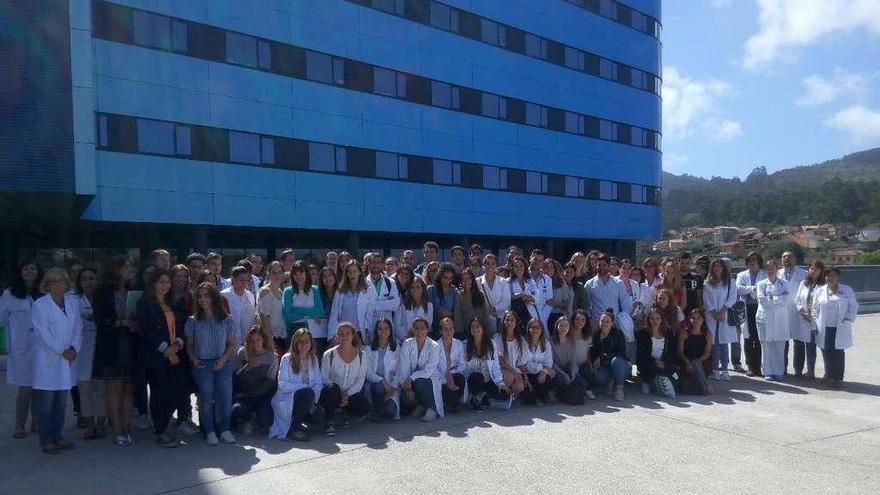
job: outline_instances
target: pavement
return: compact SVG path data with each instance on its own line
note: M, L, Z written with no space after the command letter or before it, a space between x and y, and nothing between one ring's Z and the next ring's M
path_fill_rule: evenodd
M68 427L66 437L76 442L77 449L54 457L41 454L35 437L12 440L14 387L0 385L0 494L60 493L113 494L354 493L593 493L799 493L872 494L880 492L880 359L880 315L863 315L856 321L855 346L846 352L846 390L828 390L815 381L768 382L735 374L732 382L719 382L719 393L706 397L683 396L673 400L641 394L636 387L628 387L622 404L601 395L584 406L553 405L462 413L427 424L408 420L395 424L357 424L333 438L316 437L307 445L238 434L240 445L208 446L193 437L186 446L170 451L155 446L148 433L139 433L132 448L114 447L109 440L81 441L81 431ZM820 356L817 374L823 374Z

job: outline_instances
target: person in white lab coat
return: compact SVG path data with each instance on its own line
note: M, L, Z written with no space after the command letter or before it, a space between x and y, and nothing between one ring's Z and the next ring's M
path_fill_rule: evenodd
M526 367L528 360L528 346L524 338L519 335L516 315L512 312L507 312L503 318L501 331L492 336L492 342L499 355L499 363L504 381L513 394L520 394L526 388ZM527 322L526 329L529 333L529 326L540 325L543 333L543 325L536 317Z
M479 320L475 319L470 324L470 336L465 346L466 380L470 406L478 412L490 403L490 398L506 400L508 409L512 403L512 395L510 389L505 384L499 363L499 354ZM522 258L517 258L522 262Z
M525 324L534 317L540 320L538 307L544 304L543 300L545 296L544 292L539 289L532 278L525 260L521 257L516 257L509 263L513 270L509 279L510 284L511 300L511 309L516 315L518 321L521 322L522 330L525 331ZM546 329L544 334L549 335Z
M464 353L464 342L454 338L455 330L454 324L451 318L447 317L440 321L441 338L437 341L440 347L440 357L438 367L438 376L442 384L442 397L445 411L454 414L459 412L463 401L466 387Z
M554 298L553 281L550 276L546 273L545 266L546 258L543 252L539 249L534 249L530 255L529 264L532 279L537 289L541 293L541 297L537 298L535 304L538 314L538 318L545 331L545 338L549 340L550 334L548 324L552 308L548 302Z
M845 349L853 345L852 327L858 312L858 304L854 291L847 285L839 283L840 272L838 268L832 267L824 270L826 285L819 288L812 305L811 312L818 328L817 344L822 350L826 373L825 379L832 388L842 388L845 368Z
M790 317L791 319L790 306L793 296L788 282L778 276L778 263L774 260L768 260L764 266L767 278L757 283L756 290L759 306L756 315L758 334L762 347L762 360L761 364L766 380L781 380L785 372L784 360L785 356L785 344L791 338Z
M554 367L552 350L550 342L544 339L543 331L538 322L528 324L527 354L526 371L527 375L526 388L522 395L525 404L546 404L549 400L548 396L553 387L553 380L556 372ZM560 316L556 321L566 317Z
M785 280L789 284L792 295L789 306L791 315L789 320L791 327L792 339L798 332L801 318L799 316L795 300L796 294L801 283L807 274L807 270L797 266L797 260L793 252L787 251L782 254L781 259L782 265L779 271L779 277ZM788 366L789 343L786 341L785 352L785 371L787 374Z
M440 346L433 340L428 337L429 327L427 320L423 318L416 318L412 324L412 336L404 341L400 349L398 379L401 385L401 393L404 404L414 408L411 414L413 418L428 422L444 415L444 407L438 370L440 358Z
M320 402L325 412L325 436L333 436L337 425L346 428L350 426L350 416L360 419L369 413L369 402L363 393L367 364L361 348L361 342L355 337L355 327L351 322L343 321L338 324L335 339L336 345L325 352L322 361L321 368L324 386L320 395Z
M400 390L398 380L398 365L399 361L398 346L393 335L392 324L388 319L380 318L375 325L370 346L364 350L367 366L365 377L365 394L371 399L372 409L369 417L370 421L377 421L383 418L400 419Z
M371 312L371 301L367 289L367 284L361 266L357 261L352 259L345 266L342 278L339 283L339 287L334 297L328 319L328 341L332 341L340 322L348 322L353 326L356 336L362 343L366 340L363 333L369 331L367 324L368 316Z
M817 339L818 329L812 316L811 309L820 288L825 285L825 279L824 272L826 267L822 262L817 260L810 265L807 275L799 285L794 299L797 312L792 325L792 337L794 341L794 347L793 366L795 377L803 377L804 365L806 361L806 378L815 379L815 367L817 355Z
M430 327L433 323L433 319L434 315L433 304L429 301L427 291L427 284L421 276L415 275L409 285L404 296L401 307L395 314L397 320L394 326L395 333L394 338L398 344L402 343L408 336L408 332L414 320L419 317L425 318L429 323Z
M32 308L35 301L42 296L40 285L43 275L42 270L35 261L29 260L21 263L9 289L5 290L0 298L0 325L6 328L8 352L7 359L6 380L8 384L18 387L17 393L14 438L24 438L27 434L26 425L29 413L31 415L32 431L36 428L36 411L32 406L33 395L32 390L34 370L34 337L32 327Z
M746 257L746 265L747 269L737 274L736 285L738 296L745 302L747 319L746 327L743 331L743 349L746 359L746 364L748 369L747 376L761 376L762 348L758 333L756 318L758 307L756 288L758 281L765 280L767 276L763 268L764 262L762 256L756 252L749 252Z
M62 439L67 394L76 382L76 370L74 362L81 346L82 323L77 296L65 293L70 287L70 281L66 272L59 267L48 270L42 284L42 289L47 295L36 300L33 306L32 320L34 336L34 372L33 381L34 399L39 418L38 432L43 453L56 454L73 448L73 444Z
M293 438L299 441L310 441L310 436L304 425L307 417L315 412L323 387L323 377L315 353L312 336L307 329L301 328L295 332L291 338L289 351L281 358L278 375L278 386L271 403L274 414L273 423L269 430L269 438L286 439L291 429Z
M706 316L706 323L712 334L713 338L711 359L713 372L711 376L714 380L731 380L728 370L729 360L729 344L738 341L737 328L728 323L728 311L737 301L737 289L734 285L726 265L719 259L715 259L710 263L709 272L703 286L703 300Z
M477 277L477 285L484 295L490 311L496 322L496 329L501 327L501 320L511 304L511 287L508 279L496 275L497 263L497 257L493 254L487 254L483 259L483 264L484 272L481 276Z
M366 279L366 283L371 310L365 323L364 335L368 339L364 342L369 345L375 323L381 319L386 319L391 322L395 321L394 311L398 311L401 305L401 299L396 282L384 274L384 265L382 256L377 253L370 259L369 274Z
M106 407L104 393L104 387L105 381L92 379L97 329L93 309L93 304L98 281L96 269L85 267L78 273L74 283L75 291L79 298L80 315L82 320L82 331L81 348L76 360L78 386L80 393L82 415L86 422L86 430L83 437L87 440L106 437Z

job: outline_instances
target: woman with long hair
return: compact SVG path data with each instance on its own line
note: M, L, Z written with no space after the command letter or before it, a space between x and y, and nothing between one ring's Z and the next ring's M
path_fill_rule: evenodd
M266 276L264 285L258 291L256 296L258 320L260 324L271 336L275 351L279 355L285 353L288 347L288 341L287 326L284 320L282 307L283 291L282 286L285 276L284 266L278 261L271 261L266 268Z
M284 289L282 299L282 310L288 329L288 335L292 335L294 331L300 328L310 328L310 332L320 324L320 319L324 316L323 302L318 285L312 283L309 266L301 260L295 263L291 272L291 285Z
M494 336L496 322L490 311L484 295L476 281L476 274L468 267L461 274L461 287L455 296L453 320L456 326L456 338L461 340L467 337L467 325L472 319L478 318L490 336Z
M687 291L685 290L683 281L678 262L674 260L669 260L662 264L662 278L654 284L653 288L658 293L662 290L667 290L672 294L674 304L683 310L688 306Z
M27 260L19 265L9 289L5 290L0 298L0 325L6 328L9 352L7 359L6 380L8 384L18 387L17 391L14 439L24 438L27 434L26 424L29 414L31 417L31 430L35 430L35 411L32 406L33 394L32 389L34 374L34 338L32 330L32 310L34 302L41 297L40 284L43 277L42 268L33 260Z
M525 340L519 334L517 316L509 310L502 320L502 327L501 331L492 336L493 344L499 355L499 363L504 381L507 386L513 394L519 394L525 389L527 380L526 371L529 358L528 353L528 346ZM539 319L532 319L526 324L527 332L530 325L539 325L543 333L543 327Z
M465 389L465 380L464 343L454 337L455 332L453 320L447 317L440 321L441 337L438 342L440 346L440 356L437 375L442 384L442 395L445 411L455 414L460 411Z
M512 403L512 394L504 381L499 362L499 355L490 337L486 335L485 329L480 321L476 319L470 322L470 334L465 347L466 377L470 406L477 411L481 410L490 403L490 397L506 401L508 410Z
M320 272L319 285L319 291L322 301L324 312L319 324L314 329L313 340L316 355L322 355L327 346L328 338L328 327L330 315L338 287L338 278L336 269L328 267L324 267Z
M244 344L237 352L235 360L235 370L233 374L233 390L231 412L232 425L241 424L244 434L251 434L254 430L251 415L255 416L257 426L261 432L267 430L273 422L273 413L271 402L277 383L279 359L275 353L270 338L262 326L254 324L246 335Z
M509 280L511 285L511 308L520 323L522 334L525 330L525 324L532 319L536 319L541 320L538 308L542 303L543 294L538 288L531 276L528 264L524 258L520 257L515 257L511 262L512 272ZM545 331L545 335L549 333Z
M824 272L826 267L822 262L817 260L811 264L806 276L800 284L795 295L795 304L797 311L797 324L792 326L794 332L792 336L794 340L793 365L795 377L802 377L806 361L806 378L815 379L815 367L817 355L817 339L818 329L812 315L812 306L815 300L817 289L825 284Z
M97 330L93 310L98 278L96 270L90 267L84 267L78 273L74 283L74 290L79 299L80 317L82 321L82 329L81 348L76 360L77 370L77 381L79 389L82 415L86 423L86 430L84 434L84 439L88 440L106 437L106 411L104 391L105 381L92 379L94 359L96 334Z
M525 370L527 374L526 389L523 394L525 404L543 404L549 402L549 393L553 387L553 380L556 373L553 363L553 354L550 342L544 338L543 329L538 321L528 323L527 353L528 357ZM566 317L562 315L556 321Z
M549 276L552 283L553 293L553 297L546 302L551 308L550 314L547 325L550 328L554 328L556 319L562 316L570 317L573 310L574 298L574 291L563 276L564 269L558 261L548 258L545 262L545 275Z
M684 320L684 315L680 307L675 304L672 292L667 289L659 289L656 293L655 299L651 309L656 309L662 316L666 326L676 331L680 329Z
M304 424L308 416L315 413L323 388L323 378L314 349L312 336L307 329L298 329L291 338L289 351L281 358L278 375L277 390L271 402L274 415L273 423L269 431L269 438L286 439L292 427L293 439L300 441L310 441L310 436Z
M457 322L454 311L456 303L459 298L455 285L455 281L458 275L454 265L450 263L443 263L439 268L432 284L427 287L429 301L433 304L434 314L432 329L432 333L437 334L439 322L443 317L451 317Z
M675 398L677 367L675 362L676 356L676 338L674 332L666 325L660 313L653 309L647 316L647 326L640 330L637 335L638 349L638 358L637 365L643 393L649 394L652 386L659 394L669 398Z
M419 317L426 319L429 324L429 328L433 328L433 319L434 315L433 306L428 297L426 281L421 277L416 274L411 281L402 299L401 309L396 314L395 334L394 337L398 343L402 343L408 336L408 331L411 327L414 320Z
M682 371L681 392L687 394L693 394L706 395L714 393L713 387L708 383L707 378L712 367L709 361L714 350L712 333L708 326L704 313L699 309L694 309L690 312L688 322L684 331L680 332L677 338L677 353L682 365L680 369Z
M614 324L613 313L605 312L600 317L598 329L593 333L591 354L596 382L600 385L606 385L608 396L613 394L614 400L621 401L625 398L623 390L625 377L631 372L632 364L628 361L625 336Z
M586 311L577 309L571 323L567 318L561 318L557 320L552 341L553 361L555 372L554 381L558 391L558 399L571 405L583 404L584 397L593 400L595 396L591 389L591 384L596 378L590 357L591 347L591 340Z
M367 363L365 388L372 403L372 408L369 419L376 422L382 418L400 419L400 392L398 378L398 366L399 360L398 347L394 337L391 321L381 317L375 324L370 346L364 352Z
M648 257L642 263L641 267L643 271L645 279L644 282L649 287L653 288L656 283L660 281L660 277L658 269L657 261L655 259Z
M712 378L716 380L723 380L727 381L731 379L728 369L729 361L729 343L738 342L737 328L728 323L728 310L734 306L738 298L737 292L727 267L721 259L713 259L710 264L708 273L703 288L703 296L708 326L712 333L714 340L712 346Z
M399 361L399 374L398 378L401 388L402 401L405 405L413 408L411 414L413 418L428 422L444 416L442 392L442 385L437 375L440 358L440 346L433 340L428 337L429 327L425 318L416 318L411 327L412 336L401 343Z
M350 260L343 269L343 275L332 304L331 311L328 318L328 341L330 337L330 331L336 334L341 322L348 322L352 327L356 337L361 343L366 341L362 333L368 331L367 322L368 315L371 313L370 300L364 273L360 264L355 260Z
M367 364L361 348L361 341L356 337L355 328L351 322L343 321L337 325L335 341L336 345L327 350L323 355L321 368L324 386L320 395L320 402L325 412L325 436L333 436L337 425L347 429L351 423L349 416L353 416L358 419L367 415L370 407L368 400L363 393ZM349 261L349 267L354 266Z

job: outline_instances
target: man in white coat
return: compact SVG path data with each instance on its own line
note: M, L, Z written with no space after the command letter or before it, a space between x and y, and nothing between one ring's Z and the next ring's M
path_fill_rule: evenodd
M763 258L758 252L749 252L746 257L746 265L747 269L737 274L736 281L737 293L745 303L747 320L743 332L743 349L748 369L747 376L761 376L762 349L757 327L756 318L758 307L758 302L756 290L757 283L764 280L767 276L763 268L764 262Z
M782 267L779 272L779 277L785 280L789 285L791 292L796 295L799 287L807 274L806 270L796 265L797 260L793 252L787 251L782 254L781 260L782 262ZM790 309L791 315L789 320L791 325L791 332L792 336L798 335L799 328L801 319L793 296L790 305ZM785 349L785 374L787 374L788 364L789 342L786 342Z
M394 312L400 310L401 300L396 283L384 274L384 263L381 254L374 253L370 260L369 275L365 278L370 302L370 310L365 324L366 328L362 329L366 344L369 344L372 338L373 328L378 320L384 318L391 322L396 321Z
M510 280L496 275L497 263L497 257L493 254L487 254L483 259L484 274L476 278L478 287L483 293L486 298L490 311L495 318L496 325L495 329L490 329L490 334L494 334L497 329L501 327L501 321L506 311L510 308L511 300Z
M544 273L544 267L546 258L543 251L534 248L530 256L530 274L537 289L543 296L535 299L535 305L544 330L545 337L549 340L551 333L547 326L551 310L551 306L545 302L553 298L553 286L552 279Z

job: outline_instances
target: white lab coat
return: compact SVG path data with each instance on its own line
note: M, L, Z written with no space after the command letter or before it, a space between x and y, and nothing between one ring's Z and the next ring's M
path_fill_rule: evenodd
M790 320L791 314L790 307L793 297L789 284L782 278L778 278L775 282L765 279L757 283L756 290L759 304L756 316L756 320L759 338L760 342L783 342L791 339L791 327Z
M736 284L737 294L748 304L757 303L757 296L756 289L757 283L767 278L766 273L763 269L759 269L756 276L756 281L754 285L752 284L749 270L745 270L737 274L736 279ZM749 300L747 296L751 296L754 300Z
M35 340L34 357L34 389L54 391L71 389L76 384L77 376L75 364L64 359L61 354L71 346L79 353L81 342L82 321L80 317L78 295L64 295L65 312L61 310L48 293L34 302L32 321Z
M537 374L544 370L552 369L553 367L552 346L550 341L545 341L545 346L543 352L539 346L534 348L528 345L528 359L526 364L527 372L530 374Z
M516 278L511 277L509 281L511 297L521 294L528 294L534 298L534 304L527 304L527 308L531 317L539 319L544 327L545 339L549 334L547 327L547 320L542 318L543 315L539 312L539 308L546 305L545 301L546 295L544 291L539 289L534 279L525 279L522 287ZM549 308L546 313L549 318ZM552 283L551 285L551 298L552 296Z
M350 322L356 326L356 331L361 333L362 339L365 342L372 335L373 328L368 326L369 314L372 312L369 292L366 290L359 293L356 304L358 321ZM327 338L332 341L335 337L341 314L342 308L342 301L344 296L341 292L337 291L333 301L328 319Z
M432 328L433 320L433 304L427 301L427 310L420 306L416 306L411 309L407 309L403 305L395 312L396 322L394 322L394 338L399 345L408 337L409 329L414 319L418 317L425 318L428 322L428 329Z
M391 397L396 406L395 420L400 418L400 403L399 399L400 387L398 380L399 356L400 347L397 347L393 352L390 348L386 349L384 357L384 372L382 376L377 374L379 352L368 347L364 349L364 355L367 365L365 376L364 394L369 400L373 399L368 389L368 384L384 381L388 385L397 389Z
M80 305L80 317L82 320L82 328L81 347L75 360L77 371L77 379L80 381L87 381L91 380L93 367L97 329L91 304L85 295L77 295Z
M728 324L726 311L722 321L718 322L713 318L710 312L720 310L725 307L729 310L738 300L737 289L734 285L733 281L728 281L728 284L720 283L715 286L708 283L704 284L703 289L703 299L706 315L706 321L708 328L713 332L713 345L715 341L714 335L718 335L717 342L721 344L727 344L739 341L738 340L737 328Z
M34 336L32 328L32 308L35 302L29 295L22 299L14 297L8 289L0 297L0 325L5 326L9 352L7 359L6 380L8 384L20 386L32 386L34 377Z
M321 368L324 386L329 386L335 384L339 386L341 392L350 397L362 391L364 385L367 366L367 361L362 349L359 352L350 363L346 363L338 352L338 345L326 350L322 359Z
M447 355L441 339L437 341L439 348L440 357L438 367L438 375L444 383L447 372L465 374L464 348L465 344L460 340L453 338L449 354Z
M500 351L497 346L493 345L491 354L485 359L474 357L469 360L465 351L463 357L465 364L465 371L464 375L466 379L473 373L481 373L486 380L490 380L498 386L504 383L500 365ZM462 400L465 404L469 399L469 391L466 387Z
M825 328L830 327L837 327L834 349L845 349L853 345L852 327L858 311L858 303L854 292L848 285L838 283L838 293L829 295L826 285L815 289L819 293L814 292L814 299L812 307L812 313L818 329L817 343L821 349L825 349ZM836 306L838 316L835 321L829 320L827 313L832 304Z
M533 280L538 290L541 294L541 298L536 298L536 306L540 319L545 330L545 338L550 338L549 330L547 327L552 307L545 301L553 298L553 285L552 280L547 274L543 274L538 277L533 277Z
M366 279L367 291L370 302L370 311L366 322L367 334L369 334L364 342L369 344L371 340L373 327L378 320L382 318L389 320L393 325L395 321L395 317L394 312L400 308L401 304L401 300L397 286L396 281L382 275L383 279L380 285L380 290L377 292L370 274Z
M435 406L437 414L442 417L445 413L442 395L442 382L438 376L438 368L440 364L441 350L436 341L426 337L421 353L419 353L416 338L410 337L404 341L400 348L398 381L402 383L408 379L414 380L422 378L431 379Z
M497 351L499 358L499 364L506 359L509 366L519 372L522 366L525 366L529 360L529 349L525 339L518 337L513 341L509 341L503 340L500 332L493 335L492 339L493 345Z
M799 314L802 309L811 315L810 306L815 303L814 299L809 306L807 300L811 297L815 299L819 292L820 286L813 286L812 288L803 281L801 281L794 299L795 307L796 312L793 317L792 326L792 338L802 342L810 342L812 332L817 329L814 318L808 321Z
M238 295L231 286L221 291L221 295L227 300L230 312L236 332L236 342L240 347L244 342L244 338L256 319L256 301L253 293L245 289L242 295Z
M804 321L798 312L796 304L796 297L801 283L807 275L807 271L802 268L796 266L791 270L787 270L783 267L779 269L778 276L786 281L789 285L792 296L789 303L789 309L791 314L789 319L791 338L796 338L795 336L800 334L800 322ZM809 342L809 334L806 341Z
M288 352L282 357L279 365L277 389L272 399L271 403L274 413L273 423L269 430L269 438L286 438L291 426L295 392L305 388L311 388L314 393L314 404L318 404L323 387L323 379L317 358L312 357L308 371L308 383L304 382L301 373L294 373L291 366L291 356Z
M486 276L482 275L476 279L478 285L486 298L490 308L490 312L494 312L493 316L497 318L503 318L505 312L509 309L511 302L511 288L509 279L497 276L495 278L492 287L486 280Z

